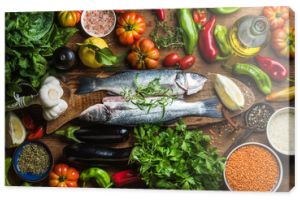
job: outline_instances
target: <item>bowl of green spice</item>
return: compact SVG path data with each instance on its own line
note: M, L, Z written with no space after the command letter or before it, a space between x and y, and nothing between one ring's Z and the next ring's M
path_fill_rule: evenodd
M32 141L28 142L25 142L18 147L15 152L13 158L13 166L14 170L19 177L23 180L29 182L37 182L41 181L47 177L52 168L53 164L53 158L51 153L48 147L44 143L36 141Z

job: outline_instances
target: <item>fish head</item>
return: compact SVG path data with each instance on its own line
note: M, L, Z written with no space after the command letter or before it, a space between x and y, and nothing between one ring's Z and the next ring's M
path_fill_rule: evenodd
M91 122L105 122L109 120L110 118L110 113L106 106L102 104L96 104L92 106L91 106L85 110L81 113L79 118L82 120L88 121Z
M196 73L178 73L176 77L176 84L185 91L187 95L190 95L199 92L203 88L205 83L207 80L208 79L204 76L200 74Z

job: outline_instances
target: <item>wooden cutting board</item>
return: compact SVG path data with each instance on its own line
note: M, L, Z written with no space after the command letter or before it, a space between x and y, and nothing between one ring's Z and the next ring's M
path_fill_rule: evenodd
M95 104L102 102L103 97L107 96L106 91L100 91L89 93L85 95L76 95L75 93L76 89L72 88L66 84L61 82L64 92L63 98L68 104L68 108L65 113L58 118L47 123L47 127L46 131L48 134L54 132L68 122L78 117L82 111ZM194 102L214 97L216 96L214 89L212 78L212 74L207 74L208 80L205 84L202 90L196 94L190 96L186 96L185 99L188 102ZM239 115L247 110L252 106L255 101L255 97L251 89L244 84L238 80L232 78L242 91L245 97L245 106L242 110L235 112L231 112L230 115L233 116ZM185 117L184 120L187 125L192 126L201 126L205 125L219 122L224 120L224 118L195 117ZM102 74L97 77L106 76L108 74ZM220 104L217 108L221 109L222 105Z

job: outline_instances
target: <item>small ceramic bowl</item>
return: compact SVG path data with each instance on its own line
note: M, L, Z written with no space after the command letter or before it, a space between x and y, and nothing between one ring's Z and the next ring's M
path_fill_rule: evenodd
M282 163L280 159L276 153L269 147L263 144L255 142L247 142L249 143L245 143L238 146L231 151L227 157L225 164L225 168L223 174L224 180L227 187L230 191L234 191L230 186L227 180L226 175L226 167L228 158L230 158L230 157L235 151L244 146L250 145L254 145L259 146L264 148L273 155L277 162L279 169L279 176L277 182L274 186L272 190L269 192L273 192L277 191L281 184L282 180L283 172Z
M117 19L115 12L113 10L109 10L113 15L114 21L108 32L107 32L104 34L96 34L86 29L86 28L84 24L84 19L88 11L83 11L81 17L81 26L82 28L85 32L86 33L90 36L95 37L101 37L101 38L106 36L110 34L114 29L116 25ZM99 20L101 20L100 18Z
M44 143L35 141L31 141L29 142L25 142L20 145L16 150L14 154L12 162L13 162L13 168L16 174L23 180L27 182L38 182L43 180L48 177L48 175L52 169L53 165L53 158L51 153L49 149ZM41 146L45 149L48 154L49 158L50 161L47 169L44 173L40 174L34 174L30 172L22 173L18 165L19 159L24 147L27 145L31 145L34 144Z
M273 114L270 118L267 125L267 137L269 142L274 149L280 153L286 155L293 155L295 154L294 149L290 151L285 151L278 146L279 145L274 144L274 140L272 140L271 131L271 126L274 121L274 119L278 117L283 114L288 113L295 113L295 108L291 107L286 107L278 110L274 113ZM295 138L292 138L293 142L295 142ZM295 132L295 127L294 129L294 134ZM282 128L281 131L283 131ZM284 132L280 133L283 134L283 133ZM284 122L287 123L289 122ZM292 135L291 137L293 137Z

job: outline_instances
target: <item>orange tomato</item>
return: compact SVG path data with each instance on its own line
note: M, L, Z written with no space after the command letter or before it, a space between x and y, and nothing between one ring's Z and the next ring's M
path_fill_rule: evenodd
M73 27L80 21L81 15L82 12L80 11L62 11L60 12L59 12L58 16L58 20L61 26L64 27Z
M273 31L272 36L272 43L273 47L276 51L278 55L289 58L294 58L295 54L295 28L293 27L288 27L290 26L286 24L284 27L285 28L279 28Z
M77 184L79 177L79 172L74 168L67 166L69 165L63 164L59 164L55 165L53 170L50 172L49 177L49 186L54 187L76 187L79 185Z
M119 16L117 26L116 33L118 37L121 44L126 45L131 45L136 41L140 39L142 34L145 32L146 24L144 18L140 15L134 12L125 12Z
M154 69L158 67L159 62L158 62L160 55L158 49L156 48L154 43L149 39L141 39L135 43L132 47L132 49L127 58L132 67L136 69Z
M270 23L270 25L272 29L276 29L284 26L285 22L289 19L289 8L285 6L279 6L275 7L264 7L263 11L263 15L267 18Z

